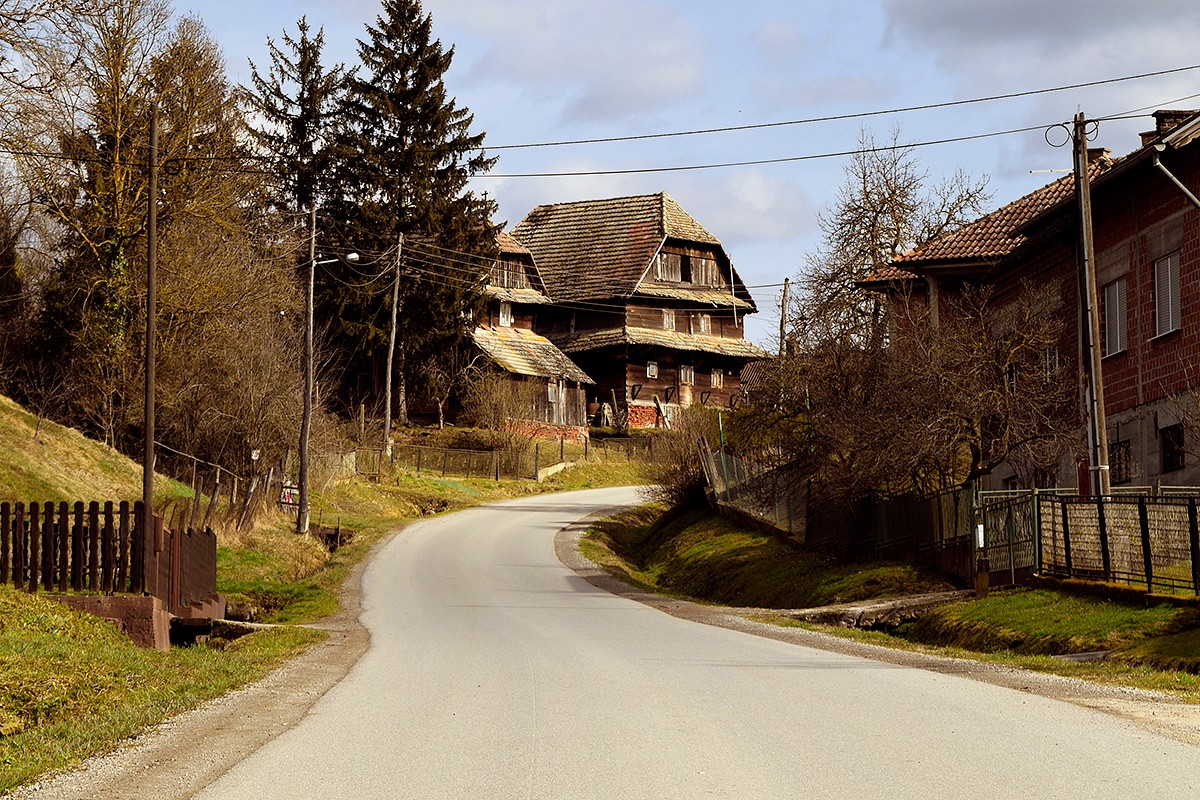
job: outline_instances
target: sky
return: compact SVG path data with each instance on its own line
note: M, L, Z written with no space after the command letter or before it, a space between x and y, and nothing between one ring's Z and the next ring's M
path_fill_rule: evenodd
M436 37L455 54L445 79L450 94L474 115L474 127L499 161L490 175L476 178L471 188L492 195L509 230L537 205L666 191L722 242L760 309L747 320L746 336L771 350L778 341L780 284L798 277L821 242L819 218L836 204L847 161L863 134L911 145L932 186L959 170L987 180L996 208L1052 180L1072 165L1064 128L1079 111L1099 121L1092 144L1122 155L1139 147L1138 132L1152 129L1155 108L1200 108L1200 68L1200 5L1194 0L840 0L603 0L425 0ZM380 0L175 0L177 12L199 16L223 48L232 82L249 83L248 59L266 70L266 40L294 31L301 15L325 31L327 63L356 63L358 41L380 13ZM716 133L564 146L515 148L509 146L794 122L831 117L848 118ZM782 159L781 163L686 169L690 167ZM879 112L949 103L949 107L893 113ZM980 102L961 102L1014 94L1026 96ZM1026 95L1084 83L1100 85ZM1116 79L1174 70L1169 74L1126 80Z

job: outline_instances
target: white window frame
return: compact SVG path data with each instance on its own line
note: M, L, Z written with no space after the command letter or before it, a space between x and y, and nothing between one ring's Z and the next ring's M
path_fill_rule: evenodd
M710 377L710 388L723 388L724 378L724 369L713 368L711 372Z
M705 335L711 334L712 328L712 315L703 313L699 315L699 333Z
M1154 261L1156 339L1181 329L1180 275L1180 255L1177 251Z
M648 361L646 367L646 378L657 378L659 373L658 368L658 363L655 361Z
M505 301L501 301L499 305L499 326L504 327L511 327L513 324L513 315L511 302Z
M1128 282L1125 276L1103 286L1103 351L1105 357L1125 352L1128 348Z
M680 365L679 370L680 385L694 385L695 379L694 366L690 365Z

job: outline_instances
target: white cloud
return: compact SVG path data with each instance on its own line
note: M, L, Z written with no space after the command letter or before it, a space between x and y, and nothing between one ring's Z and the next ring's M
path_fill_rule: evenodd
M648 110L674 106L698 94L704 86L706 60L701 34L679 10L663 3L614 0L601 4L579 0L553 3L525 0L499 4L485 0L435 0L425 5L434 15L435 29L443 22L487 39L488 45L468 64L466 76L471 82L502 87L520 84L526 97L541 102L556 100L565 120L579 122L628 118Z

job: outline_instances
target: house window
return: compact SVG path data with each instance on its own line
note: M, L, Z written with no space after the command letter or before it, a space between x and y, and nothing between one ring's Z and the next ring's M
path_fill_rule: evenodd
M1047 383L1053 382L1056 378L1058 374L1059 364L1058 350L1057 346L1052 346L1043 349L1041 353L1041 363L1043 380Z
M657 378L659 373L658 368L658 363L654 361L647 362L646 371L646 378Z
M1103 340L1105 356L1114 355L1125 351L1128 347L1127 294L1127 278L1121 278L1104 286L1103 293Z
M1008 394L1016 394L1018 389L1019 369L1018 365L1014 362L1010 362L1005 365L1005 388Z
M555 404L559 402L559 386L555 383L548 383L548 403Z
M1108 446L1110 474L1110 481L1113 485L1127 483L1132 479L1131 466L1131 444L1129 440L1110 441Z
M662 313L663 317L663 330L675 330L675 311L672 309L664 309Z
M1185 452L1184 429L1182 423L1178 423L1159 429L1161 461L1161 472L1166 473L1182 469L1185 465Z
M675 253L660 253L656 261L656 280L672 282L680 282L682 270L682 255Z
M1155 298L1156 336L1163 336L1180 328L1180 254L1176 252L1157 260L1154 264Z
M691 365L682 365L679 367L680 385L693 385L695 380L694 373L694 367Z
M499 325L505 327L512 326L513 322L512 305L510 302L503 301L500 303L499 314Z
M713 388L719 388L723 387L724 372L720 369L712 369L710 377L710 386Z
M711 315L707 314L699 314L699 334L711 334L712 324L711 319Z

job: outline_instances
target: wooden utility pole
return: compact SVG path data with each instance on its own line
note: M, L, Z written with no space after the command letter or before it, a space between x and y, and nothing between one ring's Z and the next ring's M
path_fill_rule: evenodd
M298 487L296 533L303 534L308 533L310 512L309 499L309 442L313 409L314 357L313 346L315 270L316 262L316 202L310 206L310 245L306 292L306 307L304 333L303 379L303 405L298 457Z
M392 452L391 435L392 407L392 384L399 297L399 289L404 235L402 231L399 236L395 261L387 360L385 391L385 411L383 431L383 449L389 458Z
M779 356L785 355L786 347L786 342L787 320L790 290L790 278L785 278L782 293L780 312L779 345Z
M158 106L155 100L151 112L149 139L147 234L146 315L145 330L145 366L143 485L143 541L149 542L154 529L153 489L155 466L155 418L156 306L157 214L158 184Z
M1107 496L1110 492L1110 482L1106 420L1101 361L1099 307L1094 246L1087 138L1087 120L1081 111L1075 116L1073 130L1075 187L1079 206L1079 237L1078 259L1080 286L1082 360L1087 378L1084 399L1088 420L1090 487L1094 496Z

